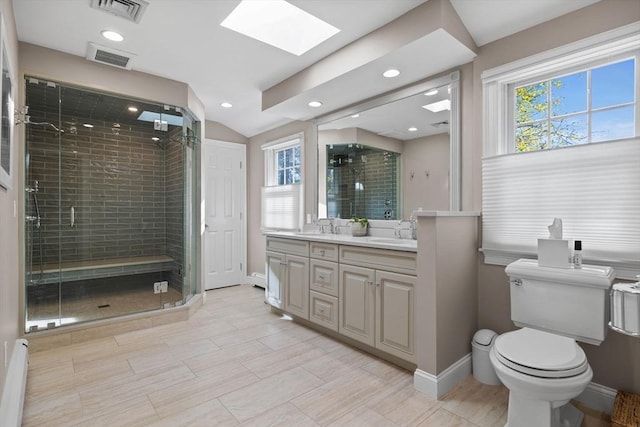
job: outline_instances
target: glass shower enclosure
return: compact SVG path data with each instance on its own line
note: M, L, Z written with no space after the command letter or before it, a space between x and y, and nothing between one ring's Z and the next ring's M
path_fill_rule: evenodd
M25 330L31 332L55 328L60 326L183 305L195 292L194 241L194 171L192 166L199 125L183 108L107 94L27 76L25 83L28 119L25 125Z

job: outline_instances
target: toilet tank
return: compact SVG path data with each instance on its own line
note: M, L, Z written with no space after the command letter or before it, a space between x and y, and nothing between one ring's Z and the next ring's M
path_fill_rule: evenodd
M540 267L537 260L521 259L508 265L505 270L510 279L511 318L518 327L528 327L562 335L587 343L598 345L605 339L609 317L609 291L615 277L614 268L602 266L583 265L581 269Z

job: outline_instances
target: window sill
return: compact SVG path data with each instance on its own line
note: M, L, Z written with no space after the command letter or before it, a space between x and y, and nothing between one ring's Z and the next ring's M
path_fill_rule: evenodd
M582 263L587 264L611 266L616 271L616 279L631 280L637 280L637 275L640 274L640 260L635 262L631 261L611 260L584 257ZM491 265L505 266L521 258L537 259L537 254L532 252L518 252L504 251L489 249L480 249L484 256L484 264Z

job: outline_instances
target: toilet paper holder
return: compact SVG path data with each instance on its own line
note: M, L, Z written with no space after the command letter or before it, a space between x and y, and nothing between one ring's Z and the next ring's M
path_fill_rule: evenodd
M610 318L609 327L615 331L629 336L640 337L640 282L634 283L619 283L612 286L610 293Z

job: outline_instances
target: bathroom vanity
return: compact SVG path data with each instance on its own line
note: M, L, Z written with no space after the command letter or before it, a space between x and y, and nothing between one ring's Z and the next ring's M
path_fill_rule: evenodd
M408 362L415 363L414 333L414 292L417 281L417 241L372 237L356 237L338 234L313 234L269 233L266 240L267 300L272 306L295 316Z
M433 397L440 397L471 372L470 340L477 329L477 242L478 212L445 212L426 211L416 212L418 240L403 240L379 236L371 229L372 236L360 237L338 234L297 233L268 233L266 237L266 285L267 300L275 310L290 314L295 320L412 370L416 388Z

